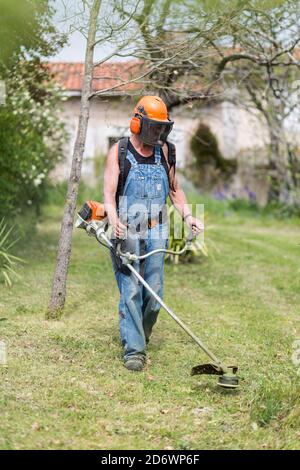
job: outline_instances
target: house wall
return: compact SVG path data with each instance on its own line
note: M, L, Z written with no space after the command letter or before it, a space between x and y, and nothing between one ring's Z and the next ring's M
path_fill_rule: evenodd
M209 126L211 130L216 137L221 151L225 158L237 158L238 153L242 153L247 149L264 147L268 141L268 137L267 130L257 112L250 113L243 109L226 102L222 102L188 111L179 108L174 117L176 122L178 119L185 134L186 144L186 154L189 154L188 144L190 139L197 128L200 122ZM183 161L188 161L185 157Z
M172 113L172 118L175 122L170 138L176 145L177 151L177 164L180 169L192 160L189 148L189 142L200 122L208 125L217 138L221 152L227 158L238 158L240 165L240 169L234 183L235 191L239 192L245 185L255 186L255 190L258 194L262 194L261 199L265 201L267 188L263 181L255 181L255 176L249 176L251 165L262 162L262 153L258 150L263 148L268 141L268 132L257 114L250 113L229 103L225 102L199 108L176 108ZM96 184L94 161L94 156L106 155L109 149L110 140L128 134L128 127L133 107L133 103L130 98L110 97L103 97L91 102L90 116L82 172L83 179L92 184ZM70 170L72 153L78 121L80 106L80 97L71 97L63 103L63 111L62 118L66 124L70 137L65 147L65 160L55 168L52 174L53 179L61 181L67 178Z
M189 150L189 142L200 121L210 126L211 130L217 137L221 151L225 157L232 158L242 151L252 147L263 147L267 141L267 133L258 117L227 103L221 103L213 106L203 107L194 111L178 108L172 114L175 123L170 139L177 145L177 158L179 168L192 159ZM92 159L95 155L107 154L109 147L109 139L127 134L133 105L129 97L125 99L109 97L95 100L91 104L90 115L84 159L83 170L83 176L91 176L93 171ZM65 148L65 161L57 167L53 176L58 179L63 179L68 176L80 109L80 97L72 97L63 103L63 113L61 117L66 124L67 131L69 132L70 138Z
M94 168L93 157L103 154L107 154L109 147L109 139L113 137L122 136L128 127L130 112L132 107L130 103L118 99L106 98L95 100L91 103L90 114L82 171L83 178L89 180L94 184ZM57 166L52 175L53 179L58 180L63 180L67 178L70 170L73 148L76 136L80 107L80 97L72 97L63 103L63 113L61 117L65 123L67 131L69 134L69 139L65 147L65 160Z

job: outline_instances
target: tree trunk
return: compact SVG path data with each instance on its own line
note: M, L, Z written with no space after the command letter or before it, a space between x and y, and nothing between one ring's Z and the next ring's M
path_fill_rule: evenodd
M288 204L292 203L294 187L290 166L289 147L286 138L282 122L274 115L270 121L269 131L270 137L270 160L272 168L270 194L271 199L275 199L282 203Z
M85 63L80 110L79 120L76 139L73 152L72 163L64 211L61 228L56 265L53 281L51 297L47 313L47 318L58 318L65 304L67 276L71 253L71 249L73 225L81 173L82 162L85 145L88 122L89 118L90 96L92 90L93 62L94 51L98 17L102 0L94 0L90 12L87 43L85 57Z

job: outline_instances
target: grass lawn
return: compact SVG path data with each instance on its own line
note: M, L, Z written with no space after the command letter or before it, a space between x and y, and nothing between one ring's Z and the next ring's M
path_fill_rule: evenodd
M218 389L214 376L190 377L190 368L208 359L162 310L148 350L149 362L143 373L129 373L123 366L119 340L117 307L118 295L108 253L82 231L75 232L68 286L68 299L64 315L60 321L45 321L45 310L49 297L58 237L61 209L49 206L36 234L25 242L20 254L28 263L20 269L22 278L9 290L0 285L0 340L7 343L8 359L7 367L0 366L0 449L169 449L300 449L300 377L292 360L293 342L300 338L299 312L300 298L299 278L300 230L295 221L281 221L266 217L218 211L210 213L207 235L219 248L213 257L196 264L165 267L165 300L187 323L227 364L238 363L241 377L239 391L228 392Z

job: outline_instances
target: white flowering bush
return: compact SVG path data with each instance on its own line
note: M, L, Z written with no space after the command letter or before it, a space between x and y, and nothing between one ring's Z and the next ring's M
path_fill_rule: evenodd
M66 136L62 122L59 118L60 109L59 104L63 98L60 89L51 78L46 67L37 60L31 61L21 61L8 71L2 71L2 78L6 83L6 98L5 105L0 106L0 216L7 216L10 210L22 212L29 206L39 208L44 196L47 183L47 176L61 158L63 154L63 144Z

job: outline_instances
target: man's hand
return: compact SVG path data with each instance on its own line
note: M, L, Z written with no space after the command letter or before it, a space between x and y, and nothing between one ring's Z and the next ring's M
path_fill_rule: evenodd
M114 233L117 238L124 238L126 233L127 227L126 225L122 224L118 218L113 222L111 223L113 230Z
M185 218L185 221L188 227L191 228L194 235L198 235L200 233L204 231L204 225L200 220L196 218L191 215L190 215Z

